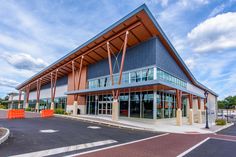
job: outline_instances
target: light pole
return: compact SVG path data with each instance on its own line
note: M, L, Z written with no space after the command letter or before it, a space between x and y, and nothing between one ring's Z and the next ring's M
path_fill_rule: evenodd
M205 101L206 105L205 103L206 107L206 124L205 128L208 129L209 129L208 118L208 110L207 103L208 99L207 101L208 96L208 92L206 90L204 94L205 96Z

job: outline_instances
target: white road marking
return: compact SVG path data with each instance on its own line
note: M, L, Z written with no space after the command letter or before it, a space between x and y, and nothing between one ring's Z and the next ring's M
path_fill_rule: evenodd
M168 135L170 133L167 133L159 135L146 138L134 141L124 143L111 146L103 148L93 150L80 153L70 155L66 156L63 157L73 157L77 156L91 153L100 151L109 149L113 148L127 145L139 142L148 140L159 137Z
M226 139L218 137L211 137L211 139L221 140L226 141L232 142L236 142L236 140L232 139Z
M69 146L65 147L63 147L51 149L39 151L28 153L17 155L9 156L12 157L40 157L54 155L62 153L65 153L73 151L85 149L94 147L106 145L118 142L114 140L103 140L105 141L100 141L89 143L82 144Z
M49 129L47 130L40 130L41 133L54 133L60 131L58 130Z
M89 126L86 128L95 129L100 129L102 127L94 126Z
M178 157L182 157L190 152L201 145L202 144L210 139L210 137L207 137L207 138L203 140L197 144L190 148L185 151L177 156Z

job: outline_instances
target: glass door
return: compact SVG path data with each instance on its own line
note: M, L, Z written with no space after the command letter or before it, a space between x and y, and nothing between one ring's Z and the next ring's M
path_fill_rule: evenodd
M103 114L103 103L99 102L98 103L98 114Z
M109 102L107 104L107 114L110 115L112 114L112 104L113 103Z

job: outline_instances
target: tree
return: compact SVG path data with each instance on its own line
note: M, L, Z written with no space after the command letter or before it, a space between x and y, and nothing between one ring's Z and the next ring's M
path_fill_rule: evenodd
M5 98L4 98L6 101L9 100L9 96L5 96Z
M218 108L221 109L225 109L226 107L226 102L224 100L220 101L219 99L218 104Z
M219 99L218 103L218 107L219 109L234 108L236 107L236 96L230 96L226 97L224 100L220 101Z

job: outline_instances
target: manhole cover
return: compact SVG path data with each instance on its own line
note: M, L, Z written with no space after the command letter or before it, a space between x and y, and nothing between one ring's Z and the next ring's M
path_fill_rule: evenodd
M102 127L94 126L89 126L86 128L95 129L100 129Z
M57 130L50 129L46 130L40 130L41 133L54 133L59 131Z

